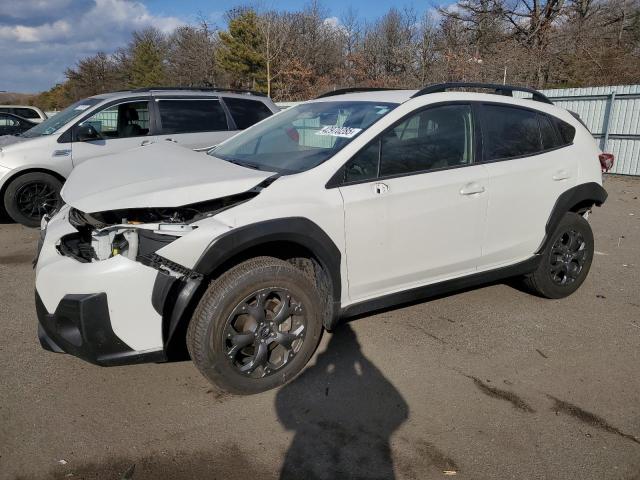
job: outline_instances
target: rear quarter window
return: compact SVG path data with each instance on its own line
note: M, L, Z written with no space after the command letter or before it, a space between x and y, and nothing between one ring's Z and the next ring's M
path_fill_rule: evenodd
M265 104L259 101L234 98L224 98L223 101L227 106L235 122L238 129L245 129L262 120L272 115L273 113Z
M26 108L15 108L14 111L15 114L24 118L29 119L39 119L40 117L36 111L32 109Z
M576 130L573 126L557 118L553 117L553 121L560 135L563 145L568 145L572 143L575 137Z
M553 124L551 120L548 116L543 114L539 114L538 116L540 127L542 146L543 150L548 150L560 147L563 143L560 138L559 134Z

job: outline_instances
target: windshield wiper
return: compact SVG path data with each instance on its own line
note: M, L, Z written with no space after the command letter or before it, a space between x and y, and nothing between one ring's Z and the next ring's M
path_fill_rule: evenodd
M261 171L265 171L264 170L260 165L254 163L246 162L241 161L224 157L218 157L216 158L220 158L223 160L240 166L257 170Z

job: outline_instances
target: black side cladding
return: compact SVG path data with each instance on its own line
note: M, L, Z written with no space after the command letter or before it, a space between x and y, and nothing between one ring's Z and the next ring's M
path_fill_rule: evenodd
M542 243L536 253L542 252L554 231L565 214L578 205L588 206L590 207L594 205L601 206L606 200L608 195L605 189L597 183L593 182L578 185L566 191L558 197L545 227L545 236Z
M285 242L297 244L312 252L323 269L328 275L331 281L331 293L333 311L325 326L330 329L337 320L340 308L341 294L341 277L340 273L341 257L340 251L328 235L316 224L307 218L299 217L288 217L260 222L231 230L211 243L201 256L194 267L195 271L205 276L211 274L219 267L232 258L251 248L270 243Z

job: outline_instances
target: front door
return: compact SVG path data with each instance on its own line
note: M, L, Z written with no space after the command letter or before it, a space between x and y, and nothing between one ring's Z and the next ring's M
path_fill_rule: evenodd
M382 134L350 160L345 167L344 182L340 189L344 201L348 278L350 299L355 302L475 272L482 253L481 241L487 205L486 184L487 176L485 166L474 164L475 149L472 108L464 103L426 108L410 116Z
M87 119L83 120L79 125L90 124L98 132L100 139L85 141L72 141L72 159L74 167L88 159L121 152L133 148L152 143L155 137L151 133L151 122L148 100L135 100L121 103L104 108Z

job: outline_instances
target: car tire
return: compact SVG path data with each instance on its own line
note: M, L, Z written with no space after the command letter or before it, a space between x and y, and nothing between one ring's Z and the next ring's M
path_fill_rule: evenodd
M29 227L38 227L42 216L46 213L51 213L62 204L60 193L62 182L53 175L42 172L31 172L19 176L10 181L4 193L4 207L9 216L16 222Z
M534 292L541 296L552 299L562 298L570 295L578 289L587 277L593 259L594 245L593 233L589 224L583 216L572 212L567 212L561 220L542 253L540 262L536 270L531 274L525 277L525 284Z
M322 333L323 303L312 279L301 270L286 261L270 257L257 257L237 265L212 282L203 295L191 319L187 333L187 346L192 360L201 373L211 382L227 392L244 395L258 393L283 385L300 373L315 351Z

